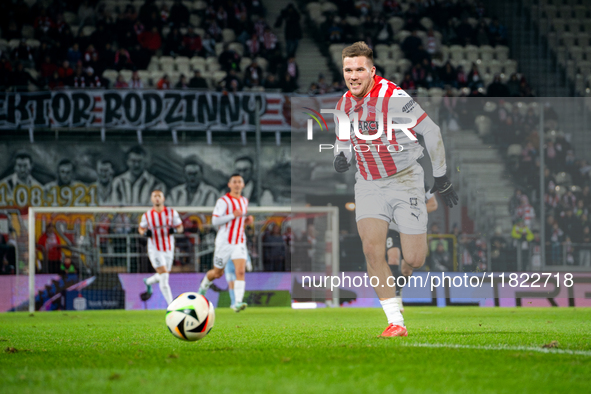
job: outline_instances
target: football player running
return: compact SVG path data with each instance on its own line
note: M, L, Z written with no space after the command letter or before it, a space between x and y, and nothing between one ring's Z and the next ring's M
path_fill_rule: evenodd
M244 187L244 180L240 174L232 174L227 184L230 191L218 199L213 211L212 222L213 226L219 226L215 241L214 260L214 267L207 272L200 285L199 294L205 295L212 282L223 275L227 261L231 259L234 264L236 277L234 284L235 304L233 309L238 312L245 309L247 305L243 300L245 289L245 268L247 256L246 243L246 237L244 231L244 227L253 223L253 216L246 216L248 201L242 194Z
M399 304L396 299L395 287L391 285L392 274L386 259L386 241L389 225L393 221L398 225L405 264L417 270L424 264L427 252L427 211L424 199L424 175L422 167L417 161L423 154L423 149L415 138L411 138L408 134L422 134L432 163L435 182L431 192L438 192L445 203L451 208L458 203L458 197L446 175L445 151L439 128L410 96L394 83L376 75L376 69L373 63L373 51L362 41L343 49L342 56L344 78L349 91L337 102L336 110L344 111L349 119L359 123L352 125L348 138L336 137L334 166L337 173L349 170L354 151L357 164L355 195L357 228L361 238L369 276L376 276L379 281L374 288L388 320L388 326L381 335L391 337L408 335ZM390 112L394 114L394 120L416 118L414 125L405 131L395 129L389 141L386 131L387 116ZM381 122L383 134L376 139L358 137L359 132L369 137ZM340 127L336 118L337 134Z
M161 189L156 189L151 192L152 209L143 214L141 220L138 230L140 235L148 237L148 242L147 246L149 259L156 273L150 277L143 280L146 286L146 292L140 295L142 300L146 301L152 296L152 284L159 283L160 289L167 303L170 304L173 300L171 289L169 283L169 274L173 262L175 246L174 238L173 234L178 234L183 232L183 224L177 211L164 205L165 197Z

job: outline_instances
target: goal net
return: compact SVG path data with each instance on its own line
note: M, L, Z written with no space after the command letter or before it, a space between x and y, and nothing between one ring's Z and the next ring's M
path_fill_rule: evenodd
M142 301L138 295L146 290L143 280L154 272L147 255L146 238L139 235L137 230L142 215L149 207L61 207L57 208L30 207L26 223L21 217L22 226L27 228L27 236L17 240L19 253L29 262L27 268L21 267L20 277L28 273L28 286L21 280L17 286L18 296L12 296L12 310L27 310L31 312L43 310L129 309L164 309L166 305L157 285L150 300ZM247 273L247 289L246 300L256 305L289 305L293 301L319 301L338 305L338 290L302 291L300 277L304 273L334 274L339 272L338 207L253 207L247 212L254 216L254 225L246 228L246 240L252 271ZM212 268L216 228L210 224L213 207L173 207L180 213L185 233L175 235L175 253L170 278L170 284L174 297L186 291L196 291L205 272ZM213 293L208 293L208 298L217 305L225 306L229 301L227 280L223 277L214 282ZM23 297L23 288L28 288L28 299Z

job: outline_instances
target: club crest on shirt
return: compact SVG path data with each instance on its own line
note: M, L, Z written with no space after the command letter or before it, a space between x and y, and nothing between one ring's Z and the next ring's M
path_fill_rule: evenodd
M413 206L418 206L418 198L414 197L411 197L410 200L410 205Z

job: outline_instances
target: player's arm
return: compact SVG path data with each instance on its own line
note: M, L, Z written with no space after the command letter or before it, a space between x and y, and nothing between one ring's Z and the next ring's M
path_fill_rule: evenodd
M350 167L350 163L352 159L352 143L350 138L346 139L339 139L339 121L337 117L338 116L334 116L336 138L334 146L334 157L333 166L337 172L342 173L348 171ZM340 100L336 107L337 111L341 103Z
M172 219L172 226L169 230L169 234L179 233L183 233L184 229L180 216L176 210L173 210Z
M247 215L248 205L248 200L247 203L245 207L245 215L244 225L247 226L254 224L254 217L251 215Z
M220 198L217 202L213 212L212 219L212 225L216 226L220 226L224 224L229 222L238 216L242 216L242 212L238 209L228 214L226 214L227 205L225 201Z
M335 142L334 158L333 165L336 171L340 173L346 172L350 167L350 162L352 158L351 141L341 141L337 138Z
M334 158L333 165L336 171L340 173L346 172L350 167L350 163L352 159L352 143L350 138L346 139L339 139L339 122L337 116L334 116L336 138L334 146ZM343 99L341 99L334 109L339 110Z
M445 150L439 126L438 127L429 116L425 113L413 129L417 133L423 135L426 147L431 159L433 170L433 175L436 180L431 192L437 191L450 208L457 204L459 199L451 183L446 175L446 167Z
M427 213L430 213L436 211L438 207L438 203L436 198L435 195L432 195L432 197L428 199L426 203Z
M151 237L152 233L148 226L146 215L144 214L141 219L140 224L138 228L138 233L143 236Z

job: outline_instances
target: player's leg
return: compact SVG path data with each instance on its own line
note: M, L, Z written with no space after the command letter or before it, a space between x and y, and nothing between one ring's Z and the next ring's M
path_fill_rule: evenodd
M404 255L404 259L402 263L403 274L410 271L411 275L413 269L420 269L424 264L427 253L427 238L426 233L418 234L406 234L401 231L401 238L402 252Z
M389 325L382 335L385 336L406 336L406 329L404 326L404 320L400 311L398 303L395 298L395 289L388 286L388 278L392 276L391 271L386 261L386 238L388 230L388 222L382 219L370 218L362 218L357 223L358 229L362 242L364 254L366 258L368 273L370 277L374 276L379 279L379 283L374 288L388 320Z
M395 298L395 287L389 287L387 281L391 276L391 271L386 261L386 239L389 225L393 212L393 207L389 200L390 192L384 193L384 183L380 181L376 182L367 181L356 175L355 195L357 227L362 241L363 251L367 260L368 274L372 276L377 276L380 282L374 289L379 298L389 323L389 325L382 335L391 336L406 336L406 330L402 316Z
M244 295L245 291L245 271L246 259L244 258L232 259L234 264L236 273L236 279L234 283L235 304L237 311L246 309L247 304L243 302Z
M198 293L205 296L214 279L220 278L223 275L226 262L227 262L230 257L231 251L230 245L216 245L214 253L214 267L207 272L202 281L199 288Z
M403 261L403 257L401 251L401 245L400 236L399 232L391 229L388 232L388 236L386 244L387 252L387 256L386 256L388 263L391 267L392 275L397 279L401 272L401 261ZM400 296L401 289L396 283L396 295Z
M225 270L224 269L225 273L226 280L228 284L228 290L231 302L230 307L230 308L234 308L235 302L234 283L236 279L235 270L233 262L229 260L226 265Z
M396 281L395 295L399 306L400 312L403 313L404 309L402 301L402 287L398 283L402 283L402 281L398 280L400 273L401 250L399 245L392 247L387 250L387 260L392 272L392 274Z
M160 262L159 259L160 256L158 255L157 251L152 250L148 250L148 254L149 260L153 268L157 271L157 267L163 264L163 262ZM159 273L157 272L148 278L145 278L144 281L147 287L147 292L151 294L152 290L151 285L158 283L159 279Z
M173 250L168 252L161 252L165 261L165 266L158 267L157 271L160 275L160 279L159 284L161 292L169 305L173 300L171 289L169 283L169 273L172 267L173 257Z
M228 282L228 290L230 298L231 303L230 308L233 308L235 305L235 297L234 286L235 280L233 280Z
M219 278L223 275L224 271L224 268L220 268L215 266L207 272L202 281L199 288L198 293L202 295L205 295L207 291L213 282L214 280Z
M236 280L234 284L234 289L236 304L235 302L236 311L244 310L247 306L243 299L245 291L245 271L247 254L246 250L245 245L234 245L231 257L234 264L235 272L236 276Z
M377 276L380 282L374 289L380 299L386 299L394 297L394 288L386 286L388 277L392 275L385 258L386 253L385 249L386 241L386 237L388 229L388 222L384 220L375 218L363 218L357 222L358 231L362 242L363 250L367 262L368 276Z
M413 269L408 263L407 264L403 258L402 261L400 265L400 271L403 276L407 277L412 276L413 272Z
M162 257L157 250L148 250L148 254L149 260L156 273L148 278L144 278L143 280L146 287L146 291L139 296L143 301L147 301L151 296L153 292L152 285L160 281L160 274L158 271L158 267L164 266L165 264L164 260L160 257Z
M404 177L396 181L401 185L403 181L406 187L393 193L392 204L394 207L393 218L398 226L401 252L401 260L400 270L402 275L406 277L404 283L408 283L409 276L412 275L413 269L418 269L424 264L427 250L426 235L428 216L424 195L424 175L422 167L417 163L407 169ZM409 188L409 184L415 186Z
M387 250L387 258L388 264L393 267L391 268L393 272L398 270L399 269L400 259L400 249L397 247L392 247Z

